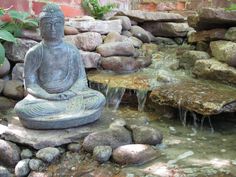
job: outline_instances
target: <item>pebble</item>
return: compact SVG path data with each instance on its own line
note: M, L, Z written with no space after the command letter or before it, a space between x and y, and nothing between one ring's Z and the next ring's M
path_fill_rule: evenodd
M15 169L15 175L18 177L24 177L28 175L30 171L29 164L30 159L25 159L20 161L19 161L16 166Z
M33 155L34 154L30 151L32 150L27 149L23 149L20 155L21 155L21 159L30 159Z
M43 167L44 164L42 163L44 162L38 159L31 159L29 162L29 166L31 170L35 171L39 171L40 168Z
M7 168L6 168L2 166L0 166L0 177L10 177L11 175Z
M96 160L101 163L108 161L110 159L112 152L112 148L109 146L96 146L93 151L93 155Z
M67 146L67 147L69 151L74 152L79 152L81 148L81 145L78 143L72 143Z
M45 162L50 163L54 161L58 156L59 158L60 152L57 148L51 147L46 147L48 148L44 148L40 150L36 153L36 157L44 161Z

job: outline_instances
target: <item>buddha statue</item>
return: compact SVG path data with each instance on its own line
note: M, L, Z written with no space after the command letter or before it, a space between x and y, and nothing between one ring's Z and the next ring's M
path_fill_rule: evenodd
M39 26L41 34L43 40L28 51L25 57L24 74L24 85L28 95L21 101L16 104L15 110L23 125L28 128L35 129L58 129L78 126L93 122L98 119L105 104L105 97L100 92L93 90L88 87L86 75L82 60L81 61L79 50L74 46L63 41L64 31L64 15L58 6L53 4L48 4L43 9L39 16Z

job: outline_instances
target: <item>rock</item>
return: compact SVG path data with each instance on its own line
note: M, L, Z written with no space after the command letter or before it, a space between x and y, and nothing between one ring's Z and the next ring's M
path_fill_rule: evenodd
M210 47L212 52L212 54L215 58L216 59L222 62L226 63L231 66L236 67L236 43L229 41L214 41L210 43Z
M77 42L76 44L77 48L81 48L83 50L88 51L92 51L96 49L96 47L102 44L102 39L101 34L94 32L88 32L84 33L81 33L77 35Z
M122 35L129 37L133 36L131 35L133 34L129 31L122 31L121 34Z
M66 42L75 46L78 48L77 44L78 46L78 42L77 35L65 35L67 36L63 36L65 37L63 38L65 42Z
M184 21L184 17L182 15L174 13L160 12L150 12L138 10L130 10L128 11L122 11L117 13L117 15L121 15L129 17L132 20L134 20L138 22L150 21L167 22L182 22Z
M200 80L196 80L192 79L193 80L183 80L179 82L163 85L152 91L150 95L150 99L155 103L171 106L176 108L180 107L187 110L196 112L196 113L207 116L208 115L213 115L218 114L224 112L234 112L236 108L236 103L235 105L236 99L236 89L232 87L228 87L227 85L209 81L205 82ZM208 63L212 60L199 60L194 64L196 65L203 62ZM201 70L204 66L197 67ZM217 74L221 77L221 72ZM208 69L208 66L205 67ZM217 76L212 76L215 77Z
M211 60L200 60L196 61L195 66L194 64L193 72L197 77L202 78L218 81L223 83L235 85L236 83L236 69L214 59L209 59Z
M48 175L46 173L42 172L36 172L32 171L29 175L28 177L48 177Z
M146 30L145 30L142 28L138 26L132 26L130 31L133 35L135 37L139 39L143 42L145 43L149 43L151 40L151 39L149 35Z
M93 134L90 134L84 139L83 146L84 149L89 152L93 152L94 148L97 146L111 146L112 149L114 149L120 146L132 143L132 138L130 133L128 130L121 126L116 126L118 127L112 127L108 129L92 133Z
M25 159L20 161L19 161L16 166L15 169L15 175L18 177L23 177L27 176L30 172L29 163L30 159Z
M136 48L140 48L142 46L143 42L139 39L135 37L131 36L132 37L126 37L128 38L124 39L124 41L129 42Z
M189 50L190 51L186 51L180 56L178 56L179 60L179 66L185 69L189 69L194 66L194 65L197 60L208 59L210 58L209 54L206 52L201 51Z
M11 177L11 175L7 168L6 168L2 166L0 166L0 176L3 177Z
M80 55L84 64L84 67L87 68L97 68L98 66L98 64L101 58L101 55L95 52L89 52L80 50Z
M20 37L23 38L29 39L40 42L42 39L42 37L40 35L40 31L38 30L32 30L22 29L21 32Z
M97 52L99 53L104 57L114 56L118 55L123 56L133 56L135 52L135 49L131 43L127 42L111 42L113 43L109 43L103 44L97 47Z
M144 29L150 32L155 36L168 37L182 37L187 36L187 32L189 31L189 27L187 23L182 23L164 22L145 22L142 26Z
M121 33L122 28L121 21L122 20L108 20L104 21L98 20L93 21L93 20L80 21L76 20L70 20L67 24L70 26L77 28L80 32L96 32L102 34L108 34L110 32L116 32Z
M131 23L130 19L126 16L115 16L110 19L120 19L122 24L122 30L130 30L131 28Z
M10 61L17 62L24 62L24 58L26 53L29 49L37 44L38 44L38 42L31 40L27 39L23 39L17 38L16 41L16 43L12 43L8 42L4 43L4 45L6 52L6 56Z
M168 45L176 45L176 43L173 39L169 38L161 37L155 37L154 41L152 42L159 45L161 44Z
M44 161L44 162L51 163L56 159L59 157L60 153L60 152L57 148L51 147L46 147L48 148L44 148L40 150L36 153L36 157Z
M160 154L159 152L154 150L151 146L147 145L139 144L130 144L132 145L127 145L121 146L114 150L112 154L112 157L115 162L122 165L139 164L143 164L160 156Z
M236 41L236 27L232 27L228 29L225 34L225 39L232 41Z
M138 57L136 60L136 62L139 68L149 67L147 66L151 65L152 61L152 58L150 57Z
M79 33L79 32L76 28L69 26L64 26L64 34L67 35L75 35Z
M11 108L15 108L14 107L16 103L16 101L9 99L5 97L0 96L0 111L5 110L7 110Z
M13 67L12 72L12 80L19 80L23 82L23 75L24 67L24 63L15 63L17 64Z
M225 37L226 29L213 29L211 30L207 30L196 32L191 33L188 37L188 41L189 43L206 42L217 40L221 40L226 38Z
M5 86L3 90L3 95L9 98L10 98L18 100L24 98L24 92L23 83L22 81L14 80L8 80L10 81L6 81Z
M104 42L104 43L115 42L121 42L122 41L122 37L121 37L120 33L116 32L112 32L108 33L109 34L105 37Z
M141 126L131 125L130 127L132 131L133 137L133 141L137 144L145 144L154 145L161 144L162 142L163 137L162 133L158 130L151 127L145 126Z
M6 57L2 65L0 65L0 78L1 78L9 73L10 69L10 64L7 58Z
M42 168L44 165L44 164L41 160L37 159L31 159L29 162L29 168L34 171L39 171L41 167Z
M21 155L21 159L30 159L33 155L32 151L28 149L23 149L20 155Z
M185 39L185 38L180 37L176 37L175 39L174 37L174 41L179 45L182 45L184 43Z
M15 144L8 141L2 140L0 138L0 162L7 166L12 167L14 167L18 162L19 160L20 162L20 151L19 147Z
M74 152L79 152L81 149L81 144L77 143L72 143L67 146L67 147L69 151Z
M72 20L79 21L95 21L95 18L91 16L85 15L81 16L75 18L70 19ZM69 21L67 22L65 23L68 24L71 22Z
M5 86L5 80L0 79L0 94L1 94Z
M207 42L199 41L201 42L197 42L196 46L196 50L199 51L205 51L205 52L209 51L209 43Z
M93 151L93 156L95 159L96 160L101 163L103 163L109 160L112 154L112 148L109 146L96 146Z
M176 9L176 5L172 2L161 2L157 4L157 11L172 11Z

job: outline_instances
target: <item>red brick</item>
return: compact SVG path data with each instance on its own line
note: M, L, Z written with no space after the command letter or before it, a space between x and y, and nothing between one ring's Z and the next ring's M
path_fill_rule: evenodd
M157 11L157 4L153 3L142 3L139 5L139 9L145 11Z
M42 2L32 2L32 9L36 15L40 13L44 5L45 7L46 3Z
M11 8L13 9L21 11L25 11L29 12L29 4L28 0L0 0L0 7L5 8L13 7Z
M50 0L53 2L66 4L70 4L74 1L72 0Z
M81 7L77 7L66 5L61 5L61 8L64 13L65 16L68 17L74 17L84 15L84 11Z

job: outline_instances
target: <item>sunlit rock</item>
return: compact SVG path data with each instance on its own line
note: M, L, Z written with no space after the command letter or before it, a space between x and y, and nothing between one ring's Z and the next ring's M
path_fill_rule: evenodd
M96 47L102 44L102 39L101 34L94 32L87 32L85 33L81 33L77 35L77 42L76 44L77 48L81 49L85 51L92 51L96 49Z
M122 37L120 33L116 32L112 32L108 33L109 34L105 37L104 42L104 43L117 42L121 42L122 41Z

